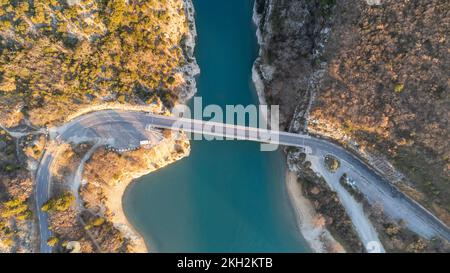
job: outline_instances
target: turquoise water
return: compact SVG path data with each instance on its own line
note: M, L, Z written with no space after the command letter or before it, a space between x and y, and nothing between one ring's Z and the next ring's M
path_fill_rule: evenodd
M130 185L124 197L124 209L129 220L144 237L152 251L165 252L302 252L308 249L296 226L295 217L284 185L284 160L280 152L260 152L258 143L232 141L193 141L191 156L142 178L138 182ZM254 28L251 20L253 1L239 0L214 1L210 0L194 0L196 11L196 22L199 36L197 41L196 56L202 72L198 80L198 96L202 96L204 104L255 104L257 99L251 83L251 66L257 55L257 47Z

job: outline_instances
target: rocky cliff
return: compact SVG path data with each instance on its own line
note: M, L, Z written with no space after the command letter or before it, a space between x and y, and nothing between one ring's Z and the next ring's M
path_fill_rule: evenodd
M370 6L363 1L337 1L333 30L326 47L324 57L328 63L326 72L310 113L309 128L311 132L328 136L348 143L352 140L357 141L361 148L371 153L380 161L388 161L405 176L398 174L383 163L379 164L379 169L403 188L414 188L409 192L434 211L446 222L450 224L450 183L449 160L450 152L448 138L450 131L448 125L449 86L448 77L448 68L450 64L448 34L450 30L449 7L448 1L382 1L381 5Z
M365 1L359 0L323 1L256 0L255 20L259 27L258 38L261 45L260 57L255 64L256 77L262 83L260 88L268 103L280 105L282 128L296 132L302 131L321 136L337 141L361 155L398 187L433 211L448 224L450 223L449 153L448 140L449 130L448 125L449 85L447 73L450 61L448 51L449 16L450 7L448 1Z

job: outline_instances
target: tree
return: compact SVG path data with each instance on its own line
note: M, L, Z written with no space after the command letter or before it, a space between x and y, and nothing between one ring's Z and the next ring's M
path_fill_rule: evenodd
M51 247L52 247L56 246L59 241L60 240L56 237L52 237L48 239L47 244Z
M31 210L29 210L28 206L25 200L19 199L14 199L3 203L0 210L0 217L2 218L6 218L15 217L16 219L17 220L22 221L28 219L32 214Z
M337 158L333 157L335 156L327 155L324 160L325 164L329 171L334 172L338 169L340 168L340 162Z
M75 196L70 192L67 192L57 198L51 199L44 204L41 208L42 211L47 212L51 212L55 211L62 212L67 211L75 200Z

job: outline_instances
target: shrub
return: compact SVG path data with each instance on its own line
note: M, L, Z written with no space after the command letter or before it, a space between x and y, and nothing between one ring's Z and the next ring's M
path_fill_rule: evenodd
M26 200L18 199L12 199L14 200L7 201L2 204L2 208L0 211L0 217L5 218L15 217L16 219L17 220L22 221L27 219L32 215L31 210L29 210L27 203L26 205Z
M60 240L56 237L52 237L48 239L47 244L51 247L52 247L56 246L59 241Z
M340 162L337 158L333 157L335 156L327 155L324 160L325 164L329 171L334 172L338 169L340 168Z
M101 217L98 217L94 219L88 224L84 227L85 230L89 230L94 227L98 227L104 224L105 220L105 219Z
M101 226L105 221L105 219L101 217L99 217L97 218L92 221L92 225L95 226Z
M395 93L402 93L404 90L404 84L398 84L396 85L395 85L394 89Z
M70 192L67 192L57 198L51 199L44 204L41 208L42 211L47 212L57 211L62 212L67 211L75 200L75 196Z

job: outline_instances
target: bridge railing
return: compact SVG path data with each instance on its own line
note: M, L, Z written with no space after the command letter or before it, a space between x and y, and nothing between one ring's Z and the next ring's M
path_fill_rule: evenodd
M161 116L149 114L149 117L153 119L168 121L168 123L151 122L153 127L155 127L173 130L180 130L192 133L226 138L228 140L247 140L271 144L303 147L306 145L300 142L296 143L280 139L280 135L284 139L294 138L295 139L307 139L311 137L303 134L297 134L260 128L229 124L211 121L207 121L169 116Z

